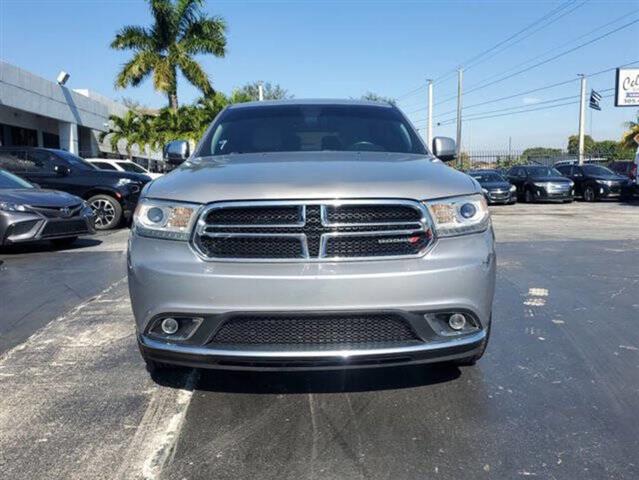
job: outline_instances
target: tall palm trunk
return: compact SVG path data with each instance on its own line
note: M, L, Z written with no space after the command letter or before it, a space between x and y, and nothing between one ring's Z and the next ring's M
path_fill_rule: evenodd
M169 100L170 108L175 112L177 111L179 106L177 92L173 91L169 93Z

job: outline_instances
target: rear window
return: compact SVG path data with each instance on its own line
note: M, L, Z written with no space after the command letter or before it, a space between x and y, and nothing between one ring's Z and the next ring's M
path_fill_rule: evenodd
M396 109L382 106L350 105L276 105L227 109L209 131L198 152L198 156L276 152L329 151L368 151L425 154L426 150L414 130Z
M146 170L134 163L128 162L117 162L120 167L124 170L128 172L139 173L145 174L148 172Z

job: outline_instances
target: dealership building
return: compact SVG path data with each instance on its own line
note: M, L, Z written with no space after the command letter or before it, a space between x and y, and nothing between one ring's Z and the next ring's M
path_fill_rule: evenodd
M116 151L112 149L108 138L101 142L99 135L109 129L109 115L123 116L128 110L126 106L94 92L84 89L70 89L65 86L38 76L13 65L0 61L0 146L35 146L63 149L86 158L95 157L128 158L124 143L120 142ZM133 158L140 163L147 165L149 160L161 161L161 153L153 151L140 151L135 144L131 149Z

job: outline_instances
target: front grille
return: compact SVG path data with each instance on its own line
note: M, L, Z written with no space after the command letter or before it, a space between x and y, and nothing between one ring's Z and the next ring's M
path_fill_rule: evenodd
M80 213L82 205L79 204L68 207L52 207L34 206L30 206L30 209L35 211L39 213L48 218L70 218L76 216Z
M231 202L211 205L202 215L193 240L195 248L205 259L274 260L310 260L331 259L335 260L416 256L422 254L432 241L433 235L421 206L416 202L398 200L346 201L279 202L269 201L247 202Z
M76 220L62 221L53 221L46 224L41 234L42 237L49 237L70 234L80 234L88 232L86 221L81 219Z
M269 346L273 345L326 346L349 346L397 343L407 343L420 340L403 317L392 313L375 313L371 314L311 314L289 315L244 315L232 317L223 323L209 342L213 345L239 346L246 345L256 345Z

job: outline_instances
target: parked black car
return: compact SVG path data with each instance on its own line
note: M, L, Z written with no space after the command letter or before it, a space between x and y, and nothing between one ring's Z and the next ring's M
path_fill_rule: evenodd
M615 173L611 170L601 165L589 164L584 165L563 165L556 167L559 172L574 182L575 186L575 195L582 196L585 201L594 201L598 199L618 197L630 194L630 183L628 179Z
M626 161L613 161L608 164L608 168L617 174L628 178L631 182L635 182L637 179L637 164L631 160Z
M142 187L151 180L148 176L135 173L100 170L80 157L63 150L40 148L0 147L0 167L44 188L60 190L77 196L88 201L96 216L96 229L103 230L114 228L120 224L122 218L130 218L134 210Z
M42 240L50 240L57 246L67 246L73 243L79 235L91 234L95 232L94 227L95 216L89 204L80 198L61 191L40 189L20 178L4 170L0 170L0 246L18 243Z
M486 199L489 204L512 204L517 202L517 196L516 187L513 185L496 170L471 170L466 173L472 177L479 183Z
M563 176L555 168L539 165L528 165L524 166L515 166L510 169L508 173L508 178L510 182L516 186L518 196L526 202L541 201L551 201L572 202L574 197L574 183L569 179Z

